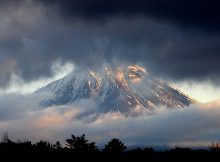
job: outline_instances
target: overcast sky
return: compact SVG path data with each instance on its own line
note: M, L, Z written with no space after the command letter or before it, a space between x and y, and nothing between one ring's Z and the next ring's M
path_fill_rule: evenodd
M50 140L67 138L72 132L88 134L94 141L105 142L111 137L118 136L130 144L141 143L156 145L161 144L174 145L178 144L207 145L213 140L219 140L219 112L220 100L212 101L220 98L220 0L71 0L0 0L0 123L0 133L6 130L12 133L14 139L21 137L35 139L45 138ZM138 118L125 118L116 114L107 114L100 117L94 122L89 124L84 121L80 121L74 118L76 114L88 108L87 102L82 105L72 105L68 107L50 107L44 110L40 109L37 102L41 99L31 92L45 85L70 73L75 67L96 69L102 67L103 63L113 64L122 63L140 64L147 67L150 73L173 84L179 89L203 103L196 106L190 106L185 112L177 111L170 112L163 110L154 117L148 116L142 116ZM122 130L126 133L126 138L120 134ZM174 125L169 125L172 119ZM131 132L130 128L136 130Z
M199 82L204 92L206 87L212 87L207 91L208 96L203 96L194 95L193 97L201 100L208 101L217 98L220 94L216 92L217 95L210 98L211 92L220 86L220 77L219 73L220 69L220 2L216 0L177 0L110 0L75 0L71 1L65 0L0 0L0 89L8 88L13 74L17 75L26 83L32 82L44 78L51 78L55 74L51 67L59 60L61 65L68 62L80 67L99 68L104 61L110 63L118 60L133 63L140 63L148 67L151 72L163 79L169 80L177 85L181 89L188 92L186 86L190 87L192 94L198 94L197 90L193 88L192 83L196 86ZM185 82L184 87L181 83Z

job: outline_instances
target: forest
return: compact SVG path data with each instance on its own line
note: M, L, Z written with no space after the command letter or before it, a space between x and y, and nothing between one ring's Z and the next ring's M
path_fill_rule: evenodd
M92 161L140 161L138 162L147 161L184 161L188 160L211 161L215 161L220 159L220 144L212 142L209 148L205 149L195 149L176 147L168 150L160 151L155 151L154 148L148 147L140 148L140 147L129 149L121 140L117 138L113 138L101 149L97 147L96 143L88 140L84 134L80 136L76 136L72 134L66 141L65 145L63 145L57 140L53 145L47 141L40 140L39 142L33 143L30 141L19 141L15 142L9 139L7 133L4 133L0 145L0 153L1 159L13 160L32 161L83 161L87 160Z

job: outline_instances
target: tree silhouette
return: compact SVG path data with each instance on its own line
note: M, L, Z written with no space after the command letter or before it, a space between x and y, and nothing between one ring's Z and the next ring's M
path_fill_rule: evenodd
M125 151L126 147L123 142L116 138L111 139L105 146L104 151L98 151L95 143L90 141L86 139L84 134L78 137L71 135L71 138L66 140L66 144L68 147L63 148L58 140L53 146L48 141L40 141L34 144L31 143L31 141L20 141L20 140L16 142L12 141L8 138L8 133L4 133L0 146L1 159L7 158L8 161L30 161L30 156L35 158L36 161L74 161L80 160L81 161L138 161L189 161L213 161L220 158L220 143L214 143L213 141L210 150L204 149L193 150L189 148L176 147L176 148L163 151L157 151L149 147L145 147L143 150L140 148L128 150Z
M110 140L106 146L105 144L105 147L103 151L111 153L122 153L126 148L126 147L123 142L122 142L118 139L114 138Z
M37 149L37 150L42 151L50 151L51 149L52 148L50 143L46 141L41 141L43 140L40 141L35 144L35 145Z
M143 151L146 153L151 154L155 153L154 149L149 147L145 147Z
M214 143L213 140L210 148L211 153L212 152L220 152L220 143Z
M67 144L65 145L67 146L71 149L75 151L76 152L93 152L97 151L97 148L94 142L88 142L90 141L85 138L85 134L81 135L83 136L76 137L75 135L71 135L71 138L70 139L66 139Z
M3 143L7 143L9 139L8 135L8 131L7 131L3 133L2 137L2 141Z
M62 146L60 142L59 141L55 141L57 142L53 145L53 148L57 150L61 150L62 148Z

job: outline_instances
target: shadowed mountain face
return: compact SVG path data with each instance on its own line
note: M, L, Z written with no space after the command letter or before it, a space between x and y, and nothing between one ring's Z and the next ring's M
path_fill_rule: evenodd
M61 79L55 81L36 91L36 93L48 93L52 95L49 99L45 99L41 104L45 107L53 105L64 105L68 104L77 103L84 99L88 99L95 102L97 105L97 109L98 113L113 112L115 111L123 114L136 113L140 113L144 111L152 111L160 106L164 106L170 108L182 108L191 104L196 103L196 101L183 93L164 82L151 76L145 68L135 65L131 65L129 66L124 66L116 68L112 68L107 66L102 68L96 72L92 71L80 71L80 69L76 70L67 76Z

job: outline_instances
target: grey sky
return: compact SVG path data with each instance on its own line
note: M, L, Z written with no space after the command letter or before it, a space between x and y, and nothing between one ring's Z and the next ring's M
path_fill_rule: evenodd
M51 67L53 62L59 59L64 62L69 61L82 67L98 68L104 62L113 62L117 60L135 63L140 63L146 65L156 75L173 80L211 80L211 83L219 84L220 56L219 10L218 9L219 5L217 1L210 2L205 0L199 1L179 1L167 0L170 2L158 1L147 1L139 0L135 1L130 1L121 0L116 2L112 0L103 1L97 0L91 2L86 0L64 1L57 0L51 1L30 0L8 1L2 0L0 7L0 17L1 21L0 28L0 86L7 86L11 73L15 73L27 81L32 81L42 77L52 76Z

